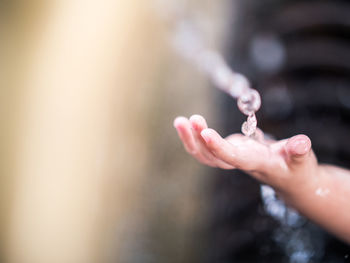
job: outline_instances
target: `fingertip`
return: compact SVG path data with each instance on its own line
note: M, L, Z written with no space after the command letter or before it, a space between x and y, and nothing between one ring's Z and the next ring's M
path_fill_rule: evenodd
M188 119L182 116L178 116L180 117L176 117L173 123L173 126L177 129L181 126L186 123L187 120Z
M204 129L203 131L202 129L201 136L207 144L208 143L209 143L211 139L211 133L210 129Z
M287 151L293 156L298 157L303 156L310 152L312 145L311 141L309 137L305 135L298 135L289 139L287 143Z
M194 115L192 115L189 119L190 122L192 126L195 130L199 131L208 127L206 127L206 122L204 118L200 115L196 114Z
M203 118L202 116L198 114L194 114L190 117L190 121L195 121L196 120L200 121L204 120L204 116Z
M203 129L201 133L201 136L207 144L209 144L213 142L216 138L217 134L215 130L207 128L208 129Z

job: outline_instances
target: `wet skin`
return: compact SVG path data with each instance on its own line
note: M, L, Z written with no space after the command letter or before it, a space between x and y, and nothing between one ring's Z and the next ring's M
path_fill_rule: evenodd
M190 118L178 117L174 120L174 125L187 152L200 162L208 166L226 169L241 169L261 182L272 186L283 200L303 214L350 244L350 171L332 166L318 164L317 159L312 149L311 140L305 135L297 135L291 138L279 141L267 141L263 139L257 141L240 134L233 134L223 139L214 129L209 129L204 118L199 115L194 115ZM258 131L258 137L263 138L261 131Z

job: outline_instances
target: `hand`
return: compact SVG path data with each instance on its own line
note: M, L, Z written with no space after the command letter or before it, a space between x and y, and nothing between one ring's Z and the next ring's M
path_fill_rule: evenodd
M175 118L174 124L187 152L197 159L200 162L209 166L225 169L239 169L246 172L262 182L270 185L277 190L288 191L293 191L295 186L299 190L316 180L318 172L318 166L316 158L311 148L311 140L305 135L298 135L286 140L276 141L267 141L263 139L261 141L257 141L240 134L233 134L224 139L214 129L209 129L205 120L201 115L194 115L189 119L182 117Z

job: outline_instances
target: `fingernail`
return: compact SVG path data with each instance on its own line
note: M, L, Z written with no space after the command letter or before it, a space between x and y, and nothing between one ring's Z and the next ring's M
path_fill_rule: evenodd
M308 142L305 140L299 140L297 141L296 141L294 146L295 152L295 153L299 155L303 155L307 153L309 149Z
M178 117L174 120L173 125L175 129L176 127L176 130L179 125L181 121L184 117Z
M288 140L287 145L288 148L291 155L292 155L295 157L300 157L306 154L310 151L311 147L311 142L309 138L307 136L303 135L296 135Z
M211 139L211 134L210 130L206 129L204 129L201 133L202 138L204 139L206 143L209 143Z

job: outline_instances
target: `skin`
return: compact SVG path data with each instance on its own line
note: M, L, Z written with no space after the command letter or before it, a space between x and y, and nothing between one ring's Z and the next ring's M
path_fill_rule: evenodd
M311 140L305 135L297 135L287 139L279 141L255 140L240 134L233 134L223 139L214 129L209 129L204 118L199 115L194 115L190 118L177 117L173 123L187 152L200 162L208 166L226 169L240 169L263 183L271 186L285 202L316 223L350 244L350 211L349 207L350 195L350 171L334 166L319 164L312 148ZM262 132L258 131L258 137L263 138Z

